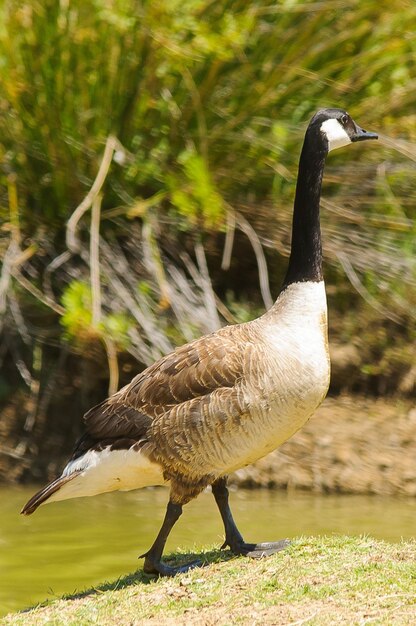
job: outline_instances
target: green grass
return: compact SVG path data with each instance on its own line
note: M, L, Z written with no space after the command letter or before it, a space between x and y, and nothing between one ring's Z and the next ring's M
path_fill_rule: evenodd
M0 623L12 626L37 626L41 624L73 626L78 625L186 624L304 624L312 625L355 624L414 624L416 607L416 541L391 544L364 537L309 537L295 540L287 550L267 559L256 561L243 558L224 559L224 553L214 550L203 554L208 566L170 579L152 579L139 572L72 596L55 600L24 613L6 616ZM191 555L175 555L174 561L187 560Z

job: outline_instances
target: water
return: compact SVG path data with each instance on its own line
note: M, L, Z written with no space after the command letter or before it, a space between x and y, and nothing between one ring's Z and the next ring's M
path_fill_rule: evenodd
M19 516L18 511L35 489L0 488L1 511L0 524L0 614L30 606L57 595L73 593L133 572L142 565L137 556L149 548L155 537L164 514L168 493L164 488L124 493L117 493L52 504L41 508L31 517ZM303 535L330 534L368 534L377 538L394 541L413 536L416 511L416 499L407 499L355 496L327 496L299 493L290 494L265 490L245 491L241 490L231 493L231 504L235 519L245 539L249 541L263 541ZM216 506L210 493L205 493L184 508L184 513L172 533L167 545L167 553L179 547L183 550L222 543L223 532Z

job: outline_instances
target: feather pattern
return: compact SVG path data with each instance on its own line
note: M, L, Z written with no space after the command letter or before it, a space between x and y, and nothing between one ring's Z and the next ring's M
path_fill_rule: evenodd
M329 363L326 330L326 302L323 282L304 282L287 287L269 312L253 322L224 328L178 349L160 360L133 379L131 383L85 414L86 434L79 442L74 458L97 446L131 447L133 440L140 441L143 453L163 468L166 476L207 483L266 454L293 434L306 420L325 396L329 381Z
M128 490L171 481L171 500L183 504L199 493L204 487L232 471L255 461L280 445L302 426L324 398L329 384L329 367L325 289L323 282L310 281L291 284L282 291L273 307L263 316L251 322L223 328L182 347L163 358L134 378L130 384L85 414L86 431L77 444L74 452L61 477L34 496L22 512L29 514L44 502L96 494L117 489Z

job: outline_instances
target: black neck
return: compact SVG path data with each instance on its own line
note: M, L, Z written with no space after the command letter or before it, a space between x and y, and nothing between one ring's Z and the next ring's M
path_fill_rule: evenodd
M300 159L293 217L291 251L287 273L283 284L283 288L294 282L312 281L317 282L323 280L322 267L322 250L319 211L322 180L327 149L322 141L315 142L307 131Z

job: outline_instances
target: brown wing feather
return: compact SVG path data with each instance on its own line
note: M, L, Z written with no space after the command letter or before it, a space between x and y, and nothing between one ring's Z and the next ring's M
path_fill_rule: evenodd
M87 434L94 440L111 439L121 437L125 437L140 438L145 436L152 420L152 417L131 405L127 404L122 390L105 400L88 411L84 416Z
M175 473L179 472L190 477L211 473L214 468L227 464L227 460L234 455L235 442L244 432L246 425L244 417L249 413L247 403L239 385L232 388L219 388L206 395L192 399L177 405L153 422L151 428L151 437L153 444L153 456L155 460L161 462L165 469L170 469Z
M130 437L145 438L154 421L158 421L175 407L196 398L206 396L221 388L231 388L241 378L245 352L248 346L252 345L249 337L245 336L243 324L240 342L236 342L234 335L237 327L227 327L179 348L162 358L133 379L131 383L109 398L86 413L84 417L87 433L95 439L121 437Z

